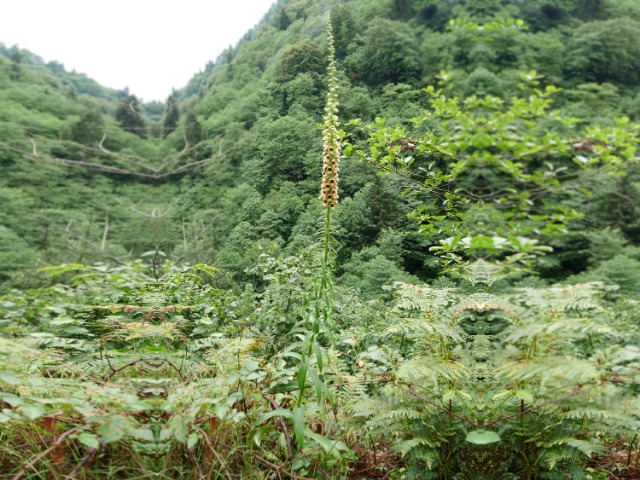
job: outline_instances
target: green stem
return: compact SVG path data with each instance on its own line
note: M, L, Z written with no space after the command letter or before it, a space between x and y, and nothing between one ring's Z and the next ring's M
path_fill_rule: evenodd
M322 278L319 295L319 298L322 298L323 291L326 283L327 283L327 275L329 259L330 234L331 214L331 207L327 204L326 211L325 221L324 244L324 252L322 264Z
M324 250L322 264L322 275L320 287L316 301L319 302L323 300L323 294L326 285L328 288L328 274L330 234L331 206L327 205L325 221L324 244ZM303 364L307 358L310 358L313 352L313 345L316 335L316 326L315 325L311 333L305 340L306 344L302 351L301 365ZM301 407L304 396L304 387L298 391L298 395L296 401L296 406ZM315 320L316 325L321 320L319 315Z
M531 360L534 354L535 354L537 338L537 335L533 335L535 336L532 338L531 344L527 355L527 360Z

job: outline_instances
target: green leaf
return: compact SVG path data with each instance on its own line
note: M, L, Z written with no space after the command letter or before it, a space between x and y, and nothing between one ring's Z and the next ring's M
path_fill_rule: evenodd
M304 446L304 439L305 415L305 411L303 406L293 408L293 415L292 415L295 439L298 446L301 450Z
M498 442L501 440L499 435L492 431L482 429L480 430L476 430L468 433L466 437L466 441L472 444L477 445L486 445Z
M304 358L300 365L298 372L298 386L299 390L303 391L305 387L306 383L306 379L308 367L308 359Z
M152 407L144 400L139 399L136 395L124 395L120 397L122 406L124 410L135 412L140 411L147 410Z
M289 381L291 382L283 383L278 383L273 386L269 389L269 392L274 393L290 392L298 390L298 388L297 381Z
M175 417L173 424L173 433L175 438L181 443L185 441L189 432L190 428L185 417Z
M313 343L313 349L315 353L319 371L322 372L323 368L323 356L322 347L317 343L319 342L315 341Z
M32 420L34 420L40 417L45 414L46 410L45 406L41 404L30 404L28 405L23 405L19 408L25 416Z
M51 320L50 325L55 326L68 324L74 322L74 319L68 316L60 316Z
M8 371L1 374L0 375L0 381L2 381L10 385L16 385L22 382L18 379L13 371Z
M337 452L343 451L348 452L349 448L343 442L339 441L334 441L330 440L322 435L318 434L314 432L308 428L305 428L304 433L306 437L312 440L322 447L324 451L328 453L331 452L336 458L342 458Z
M519 399L524 401L528 403L532 403L534 402L534 398L532 392L523 389L521 390L516 390L515 394Z
M494 396L493 394L492 400L498 400L502 399L506 397L509 397L514 393L510 390L504 390L499 392L497 392Z
M83 327L81 327L74 325L64 325L61 329L64 333L74 335L84 335L89 333L89 330Z
M259 427L256 431L256 432L253 437L254 443L259 447L261 447L262 443L262 439L264 438L266 434L270 432L274 429L273 425L270 424Z
M54 334L46 332L34 332L30 333L30 336L34 338L47 338L54 337Z
M315 369L309 369L308 373L311 382L310 382L316 394L317 400L319 404L322 400L322 396L326 389L326 387L321 379Z
M77 436L78 441L88 447L96 449L101 445L98 438L95 434L89 433L82 433Z
M263 415L257 420L256 424L262 424L267 420L274 417L278 417L291 418L293 413L287 409L279 408L281 409L276 409Z
M100 426L97 433L102 438L105 443L110 443L115 442L121 439L125 436L127 423L126 418L122 416L116 415L112 417L108 417L106 422Z
M229 408L227 405L223 404L217 404L214 408L214 412L217 417L222 420L226 418L228 411L229 413Z
M453 399L454 398L456 394L455 390L447 390L443 395L443 402L445 402L445 403Z
M192 449L198 442L200 440L201 436L199 433L193 432L188 436L187 443L187 447L188 449Z
M23 404L24 403L24 399L14 394L6 392L0 392L0 399L15 408Z

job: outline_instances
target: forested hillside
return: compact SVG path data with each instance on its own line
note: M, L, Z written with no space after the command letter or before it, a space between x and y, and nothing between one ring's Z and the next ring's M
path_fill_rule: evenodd
M287 478L581 479L640 478L638 454L640 355L640 238L638 145L640 114L640 4L632 0L280 0L257 27L162 102L142 103L131 91L113 91L52 61L46 65L35 53L0 45L0 328L0 477L5 478Z
M70 262L131 260L158 248L170 258L213 264L225 270L226 286L242 287L262 249L278 254L292 254L313 243L319 209L317 202L317 151L321 141L319 128L326 87L326 42L323 23L330 6L319 2L289 2L276 5L259 26L192 80L189 86L169 97L163 113L155 104L141 106L133 94L106 90L88 79L63 71L55 61L45 66L35 55L5 48L1 57L3 188L5 242L1 255L4 286L31 284L34 267ZM638 46L640 11L633 2L584 2L471 2L352 2L333 6L342 118L370 123L377 117L385 118L387 126L404 125L428 108L429 97L422 89L446 80L448 96L495 95L506 99L552 85L559 87L551 106L583 126L590 124L612 125L616 116L634 119L640 114ZM427 251L439 238L415 234L417 223L405 217L415 206L400 178L375 176L376 167L359 161L355 151L343 165L341 206L336 225L338 275L371 298L381 293L381 285L402 279L434 280L442 267ZM637 244L640 227L634 210L638 195L633 171L623 177L593 179L600 183L589 199L582 199L578 211L587 216L575 222L569 237L546 240L557 248L540 265L540 275L553 281L599 269L601 261L626 256L620 267L637 260L630 245ZM604 259L597 231L609 228L617 247ZM364 128L348 127L353 144L366 140ZM615 261L598 275L615 275ZM492 27L476 33L482 22Z

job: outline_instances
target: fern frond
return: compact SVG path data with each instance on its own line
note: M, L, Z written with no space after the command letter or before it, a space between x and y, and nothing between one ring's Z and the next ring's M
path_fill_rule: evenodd
M404 457L412 450L418 447L426 446L434 448L438 446L432 441L426 438L418 437L413 438L399 442L391 448L391 452L394 453L399 454Z
M407 407L403 407L395 409L386 411L378 414L376 418L378 420L390 420L394 421L405 420L418 419L423 416L423 412Z
M569 357L553 357L551 358L547 356L539 359L510 362L503 365L498 368L499 374L505 378L519 382L527 382L535 379L539 380L542 384L549 382L561 382L569 385L576 384L585 384L597 379L600 374L599 370L590 362Z
M563 438L555 439L545 444L545 447L549 447L566 445L577 450L586 456L589 457L594 454L600 454L604 453L605 449L601 444L595 443L592 441L582 440L571 437L567 437Z
M426 286L418 286L402 282L395 282L394 285L398 297L396 305L397 309L410 311L417 310L429 313L435 313L451 303L455 296L453 288L446 288L436 289Z
M401 365L397 372L397 378L410 384L426 382L436 385L440 383L458 380L467 376L469 370L462 363L451 361L440 361L431 359L419 359L407 362Z

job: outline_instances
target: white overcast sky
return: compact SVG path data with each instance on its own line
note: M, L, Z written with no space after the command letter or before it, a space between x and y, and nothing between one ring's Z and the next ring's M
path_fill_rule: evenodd
M234 46L242 36L259 22L276 0L7 0L3 0L0 9L0 41L7 46L17 44L48 61L54 60L64 64L66 69L84 73L105 86L117 89L128 87L131 92L146 101L165 100L173 88L182 88L196 72L203 70L208 61L215 60L229 44Z

